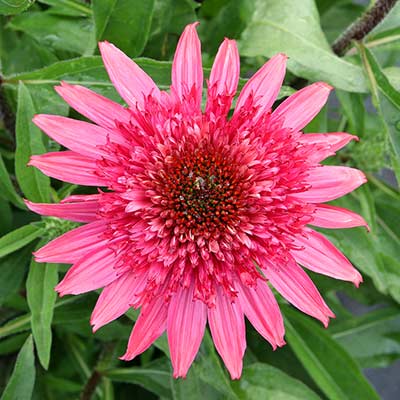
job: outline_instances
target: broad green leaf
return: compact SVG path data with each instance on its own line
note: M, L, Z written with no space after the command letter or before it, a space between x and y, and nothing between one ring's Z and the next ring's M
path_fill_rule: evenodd
M46 149L43 143L41 131L32 123L32 119L36 112L30 92L24 84L20 81L18 91L18 106L16 122L16 140L17 144L15 156L15 172L19 184L26 197L30 200L37 202L48 202L50 190L50 179L39 171L37 168L27 166L31 155L46 153Z
M261 399L288 400L317 400L321 398L300 381L291 377L280 370L266 364L258 363L244 367L241 379L232 383L233 388L241 400L257 400Z
M196 3L190 0L155 0L154 8L149 37L145 50L146 57L166 60L171 58L174 53L179 36L187 24L194 22L198 19L195 12Z
M87 87L115 101L121 102L120 98L109 79L102 63L101 57L95 56L83 57L71 60L58 62L46 67L32 72L14 75L5 78L3 83L6 88L9 89L12 96L16 89L16 85L21 82L28 86L31 94L36 98L45 99L47 95L56 93L53 87L63 81L73 84L79 84ZM144 58L137 58L133 60L147 72L161 89L168 90L171 82L171 62L160 61ZM293 93L293 89L287 86L283 86L279 94L279 98L287 96ZM204 68L206 78L210 72L210 68ZM238 85L243 85L245 80L241 79Z
M387 365L400 357L400 343L392 338L391 335L400 333L400 315L399 308L395 307L389 307L374 311L359 317L353 317L341 322L339 320L330 330L332 337L340 343L359 363L363 368L382 367Z
M9 201L17 207L24 209L26 208L24 203L21 198L17 193L13 185L6 168L1 155L0 156L0 197L4 199Z
M57 265L44 263L38 263L32 259L26 284L28 304L31 312L31 322L32 332L36 347L39 359L44 369L48 369L52 340L52 332L51 328L55 303L56 302L57 294L54 288L58 282L58 270ZM45 243L42 241L38 246L38 248L42 247Z
M313 0L299 0L295 2L288 0L256 0L254 5L255 9L252 18L243 33L239 42L241 55L248 56L266 56L270 57L279 52L284 52L289 56L288 68L297 75L314 81L321 80L328 82L340 89L355 92L365 92L367 88L365 80L361 72L361 68L333 54L320 26L318 13Z
M34 0L0 0L0 14L5 15L11 15L20 13L24 11L34 3Z
M56 15L68 16L79 17L91 16L92 12L91 8L79 1L75 0L39 0L39 2L52 6L47 12Z
M34 38L44 46L48 47L55 50L67 51L78 54L91 54L94 47L94 32L92 20L88 18L69 18L63 17L46 12L28 12L15 17L9 22L8 27L14 30L24 32Z
M32 247L27 247L22 250L9 255L5 257L0 259L0 274L1 278L0 293L0 305L11 295L17 292L20 287L26 271L26 267L31 257Z
M0 238L0 258L15 251L25 246L43 234L43 229L35 225L26 225L7 234Z
M368 233L364 228L359 228L336 230L323 230L324 234L332 240L341 249L360 272L367 275L372 278L374 284L378 291L386 295L390 295L398 302L400 302L400 269L398 259L398 249L400 244L400 240L395 232L392 231L393 227L399 226L398 220L400 200L400 196L389 189L390 198L386 195L380 197L385 197L385 202L382 206L383 211L392 207L393 209L387 216L379 210L376 218L377 222L375 229ZM357 196L353 195L335 201L335 205L347 208L359 213L363 215ZM373 194L375 202L382 200L377 197L376 190ZM373 182L377 182L376 178L368 177ZM368 210L368 213L374 213L374 210ZM385 185L379 185L386 190Z
M369 49L368 49L361 44L358 46L367 76L368 77L372 93L374 104L382 120L383 125L391 146L390 150L393 168L395 172L398 182L400 182L400 120L399 116L400 112L400 92L395 89L383 72L374 56Z
M203 383L211 386L226 398L237 398L233 390L232 390L230 378L229 379L226 370L221 364L220 360L216 352L213 341L208 331L206 331L198 354L192 367Z
M1 400L30 400L32 394L35 381L35 369L34 360L33 341L31 336L29 336L18 355L12 375L1 397Z
M240 35L247 25L252 15L253 7L253 3L246 0L231 0L226 2L224 5L212 19L199 26L199 31L202 39L202 43L206 50L211 54L216 54L218 47L225 37L229 37L231 39L238 39Z
M206 331L199 351L193 363L190 368L186 378L176 380L172 379L172 369L171 372L171 385L174 400L194 400L203 397L209 399L218 399L222 398L226 399L237 400L238 398L231 385L231 381L228 377L227 372L221 365L219 358L216 353L210 334ZM168 347L167 341L165 341Z
M298 312L292 310L288 307L284 307L286 331L286 337L289 344L296 355L315 382L329 399L334 400L357 400L361 399L370 400L378 400L379 397L363 375L358 365L342 347L330 337L329 333L308 317L302 315Z
M400 91L400 67L389 67L384 69L384 73L387 77L392 86L398 91Z
M5 18L0 18L0 43L2 51L0 53L2 75L9 75L13 73L18 73L26 71L33 70L58 61L57 57L50 51L46 48L42 46L35 40L29 36L21 32L16 32L5 27Z
M139 367L121 368L111 369L102 373L114 382L121 382L137 384L143 387L161 397L171 398L172 394L171 393L170 384L171 372L169 366L169 361L165 358L154 361L144 367Z
M217 400L222 398L227 399L237 399L236 395L232 396L221 396L221 393L218 392L206 382L201 380L197 372L197 370L194 363L189 370L187 376L183 379L174 379L172 376L172 371L171 369L170 376L171 387L172 391L174 400L196 400L202 398L213 400Z
M107 40L115 45L131 57L141 55L148 39L154 6L154 0L143 1L141 0L93 0L93 13L96 35L96 41Z

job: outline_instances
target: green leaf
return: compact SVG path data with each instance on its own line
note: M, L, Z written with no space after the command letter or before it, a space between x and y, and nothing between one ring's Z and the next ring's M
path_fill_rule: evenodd
M295 2L288 0L256 0L254 5L255 9L253 16L243 33L240 42L241 55L248 56L266 56L270 57L279 52L284 52L289 56L288 68L297 75L312 80L323 80L338 88L348 91L357 92L365 92L367 88L365 80L361 72L361 68L333 54L320 26L318 13L313 0L299 0Z
M169 366L169 362L166 358L162 358L153 362L145 367L117 368L102 372L104 375L113 381L137 384L143 387L159 396L164 397L171 398L170 380L171 374Z
M391 147L391 153L392 163L398 182L400 182L400 120L399 116L400 108L400 93L392 85L381 69L376 59L369 49L368 49L361 44L358 46L367 76L368 77L372 93L374 104L377 109L380 116Z
M365 126L365 108L362 95L355 93L351 93L337 89L336 94L341 104L343 112L347 119L349 127L349 132L356 135L364 136Z
M20 13L27 9L29 7L34 3L34 0L0 0L0 14L5 15L11 15Z
M0 198L0 219L1 223L0 228L0 235L4 235L8 233L12 230L13 226L13 213L10 205L9 202Z
M392 338L391 335L400 333L400 315L398 307L389 307L374 311L359 317L353 317L343 321L338 321L330 330L332 337L340 343L359 363L364 368L383 367L387 365L400 357L400 343Z
M7 170L3 161L1 154L0 155L0 197L4 199L9 201L17 207L22 209L26 209L26 207L20 196L17 193L14 187L10 178Z
M35 379L35 367L34 362L33 341L31 336L29 336L18 355L12 375L2 395L1 400L30 400L33 390Z
M0 272L1 276L0 295L0 306L8 297L17 292L20 287L25 274L26 266L31 256L32 247L26 247L21 251L11 254L6 257L0 259Z
M252 15L253 7L253 3L246 0L230 0L220 9L215 17L205 23L200 25L199 29L202 39L202 44L210 54L215 54L220 44L226 36L232 39L238 39L241 33L247 25Z
M375 35L370 35L367 40L364 41L366 47L371 48L376 48L376 50L380 50L382 47L382 50L387 50L389 49L398 50L398 43L400 40L400 28L396 26L396 28L381 32ZM351 53L355 52L353 49Z
M30 313L28 313L17 317L8 322L0 327L0 338L7 337L7 336L26 331L30 329L31 325L30 321L31 317ZM68 304L75 302L80 297L69 297L71 298L63 299L59 300L55 305L55 309L57 309Z
M94 0L92 5L96 34L96 41L107 40L115 45L131 57L141 55L148 39L154 6L154 0L143 1L141 0Z
M384 71L385 75L388 77L389 81L394 88L398 91L400 91L400 67L387 67L389 68L385 68Z
M195 12L196 4L190 0L155 0L153 14L148 42L145 49L146 56L158 59L170 59L174 53L179 36L187 24L194 22L198 19Z
M8 25L11 29L24 32L34 38L44 46L54 50L69 51L78 54L92 54L94 47L94 32L92 20L88 18L67 18L46 12L29 12L20 15L12 19Z
M359 367L346 351L336 342L331 338L329 334L314 321L287 307L284 306L286 331L286 337L289 344L298 358L315 382L330 400L356 400L363 399L367 400L374 399L378 400L379 397L363 375Z
M10 90L12 95L15 90L18 83L21 82L29 87L29 90L33 97L43 99L50 94L54 95L55 92L53 87L63 81L73 84L81 84L117 102L122 102L120 98L109 79L103 65L101 57L95 56L83 57L71 60L58 62L46 67L32 72L12 75L4 79L3 84L6 88ZM137 58L133 60L149 74L159 87L164 90L169 89L171 82L171 72L172 62L160 61L144 58ZM278 99L292 94L294 90L287 86L282 86ZM204 68L206 78L210 72L210 68ZM239 86L243 86L246 80L240 79Z
M92 16L92 10L80 1L72 0L38 0L42 3L52 6L47 12L56 15L68 16L79 17Z
M30 329L30 314L26 314L21 316L17 317L0 327L0 338L7 337L7 336L26 331Z
M25 332L20 334L14 335L4 340L0 341L0 355L5 355L12 354L20 350L27 338L29 334Z
M35 225L26 225L7 234L0 238L0 258L15 251L23 247L42 235L43 231L42 229Z
M4 18L0 23L0 43L2 51L0 53L2 74L7 75L36 69L52 63L58 61L57 57L50 51L46 48L42 46L35 40L29 36L21 32L16 32L6 28Z
M32 332L36 347L39 359L44 369L48 369L52 340L52 332L51 327L57 294L54 288L58 282L58 270L57 265L45 263L38 263L32 260L26 284L28 305L31 312L31 322ZM37 248L43 247L44 242L42 241Z
M208 331L206 331L198 354L192 367L203 383L211 386L226 398L237 398L231 386L231 382L227 375L225 368L221 366L221 363L217 354L211 337Z
M300 381L291 377L280 370L266 364L259 363L255 363L244 368L242 376L240 380L231 383L238 396L242 400L276 399L289 400L317 400L321 398Z
M36 167L26 167L31 155L45 153L46 149L43 143L41 132L31 121L36 111L29 91L24 84L20 81L18 92L18 105L16 125L16 140L17 144L15 156L15 172L19 184L26 197L30 200L37 202L48 202L50 195L50 179L39 171Z

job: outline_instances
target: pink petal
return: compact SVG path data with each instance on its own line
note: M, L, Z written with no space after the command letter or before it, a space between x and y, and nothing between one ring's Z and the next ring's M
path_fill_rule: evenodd
M209 80L209 87L215 87L217 95L225 95L230 96L236 93L240 72L240 62L239 55L236 43L234 40L225 39L223 43L220 46L212 67Z
M358 287L360 282L362 282L362 277L345 256L327 239L321 234L310 229L305 230L306 237L299 235L294 238L294 243L298 246L303 247L303 250L296 251L292 250L291 252L296 261L312 271L339 279L353 282Z
M86 255L70 268L62 281L55 288L61 296L68 294L72 294L76 295L98 289L107 285L118 278L118 271L114 268L116 260L114 251L104 246L103 248L97 249Z
M215 307L208 309L208 320L213 340L217 350L230 373L232 379L239 379L242 371L242 361L246 346L245 329L244 317L243 312L238 301L232 304L230 300L220 289L217 293Z
M128 204L125 209L126 213L133 212L134 212L140 209L148 207L151 207L153 204L142 188L140 188L137 190L128 191L120 196L126 199L130 200Z
M364 219L359 215L347 209L328 205L321 204L316 206L313 215L312 213L313 220L309 223L312 225L325 228L350 228L360 226L365 226L369 231L368 225Z
M99 43L99 47L103 62L110 78L116 89L129 106L134 107L138 106L143 107L145 98L150 94L156 98L160 98L160 91L154 82L137 64L111 43L105 41Z
M262 270L267 278L277 291L292 304L300 310L318 319L327 327L330 318L335 316L326 304L312 281L299 265L293 260L287 264L273 265L265 260L267 267L262 266Z
M120 359L128 361L136 357L139 354L143 352L165 331L167 323L167 312L168 308L162 296L154 299L149 303L143 307L130 336L126 352Z
M120 105L80 85L71 85L62 81L60 86L56 86L55 89L60 96L73 108L81 114L99 125L108 128L115 128L115 121L126 123L128 123L130 119L130 112Z
M107 136L109 135L110 131L98 126L86 122L55 115L38 114L33 118L33 122L51 138L64 146L80 154L98 159L104 156L104 152L98 146L104 146L107 142Z
M90 202L95 202L99 200L100 196L99 194L92 194L88 195L71 195L61 200L60 203L71 203Z
M251 288L241 283L239 288L240 292L239 297L241 305L246 316L254 327L272 346L275 351L277 346L281 347L285 344L284 337L285 331L282 316L278 304L267 283L258 278L256 288Z
M96 174L97 166L96 161L92 158L86 157L72 151L63 151L61 152L53 152L40 155L32 155L28 164L37 168L50 177L64 181L80 185L93 186L107 186L107 182L102 178Z
M187 372L197 353L203 337L207 318L207 307L203 302L193 299L194 290L193 285L188 288L180 287L177 292L172 298L169 306L168 313L167 333L170 351L172 365L174 370L174 378L182 377L186 377Z
M55 204L39 203L35 203L25 200L25 203L30 210L42 215L56 217L73 221L78 222L91 222L97 220L97 214L99 207L97 195L94 201L79 201L71 203L59 203Z
M304 134L297 140L301 143L308 145L317 145L321 146L321 149L316 151L312 154L313 161L319 162L330 156L334 155L336 151L347 145L351 140L359 140L357 136L342 132L333 132L331 133L316 133Z
M304 201L314 203L325 202L333 200L343 196L351 192L363 184L367 181L364 173L359 170L352 168L340 166L319 166L309 170L305 183L311 186L307 191L300 193L296 193L295 197Z
M260 106L259 114L266 112L271 108L278 94L283 82L285 74L287 56L281 53L279 53L273 57L260 68L249 80L242 89L235 108L235 112L239 110L246 102L249 96L253 96L255 103Z
M294 131L298 131L305 127L319 112L326 102L332 87L322 82L317 82L302 89L292 95L276 108L272 115L273 120L281 120L284 127L293 129Z
M201 44L196 30L197 22L187 25L180 38L177 46L172 66L172 88L181 100L184 100L188 93L194 90L196 106L200 109L202 96L203 78L203 74L201 52Z
M98 299L95 307L92 313L90 322L93 327L93 333L103 326L119 317L127 311L139 293L144 289L146 282L146 276L144 275L139 276L131 272L127 272L119 277L104 288Z
M64 263L75 263L85 255L96 249L103 248L108 241L109 240L102 237L108 226L102 221L96 221L79 227L68 232L58 237L39 249L34 254L37 262Z

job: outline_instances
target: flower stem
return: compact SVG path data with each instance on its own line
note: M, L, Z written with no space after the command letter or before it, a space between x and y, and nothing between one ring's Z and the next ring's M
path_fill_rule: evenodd
M349 26L335 41L332 46L333 52L339 56L343 55L346 49L350 44L352 40L361 40L376 26L377 26L392 8L396 4L397 0L377 0L375 4L358 19Z

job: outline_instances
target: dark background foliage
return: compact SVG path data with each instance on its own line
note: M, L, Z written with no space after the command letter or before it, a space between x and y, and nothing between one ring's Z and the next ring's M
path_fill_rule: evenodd
M0 299L0 399L167 399L316 399L345 400L394 399L400 397L399 383L391 372L400 354L400 215L400 195L397 183L400 173L400 4L395 1L305 0L101 0L0 0L1 121L0 126ZM171 60L179 35L186 24L197 20L201 22L198 30L202 41L203 61L207 75L219 44L225 36L238 39L241 55L242 83L274 53L283 52L289 55L289 68L281 98L315 80L324 80L337 88L328 104L307 128L307 132L346 131L359 135L361 142L350 144L329 162L357 167L366 171L369 183L336 203L363 214L372 229L369 234L362 228L325 232L362 272L365 281L358 290L349 284L310 274L337 316L326 329L280 300L285 317L287 346L273 352L252 328L248 328L248 345L243 376L240 381L230 381L207 334L186 380L172 380L165 336L132 363L119 361L137 313L132 311L92 335L89 323L90 314L96 300L96 294L57 298L53 288L69 266L38 264L31 260L32 251L47 241L72 228L73 224L53 218L40 218L26 210L22 197L35 201L56 202L72 193L87 193L90 189L51 180L26 164L31 155L58 149L59 145L45 137L30 121L35 113L51 113L81 118L60 99L52 88L62 80L82 84L116 101L120 100L108 79L98 54L97 41L108 39L137 61L163 89L169 88Z

